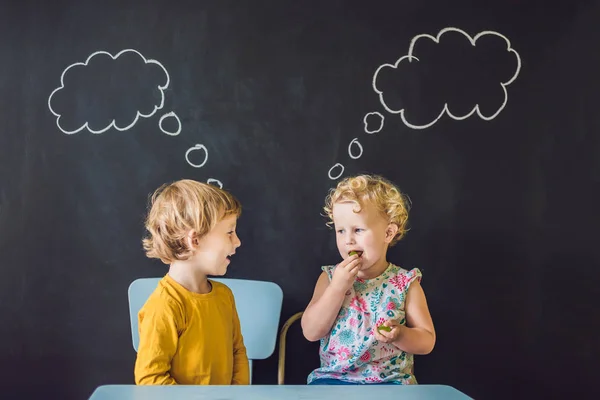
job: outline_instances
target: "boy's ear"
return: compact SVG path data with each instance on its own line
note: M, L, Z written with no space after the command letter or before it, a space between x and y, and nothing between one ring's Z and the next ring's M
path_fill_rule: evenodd
M387 227L385 233L385 242L389 244L393 239L396 235L399 229L398 225L394 223L390 223Z
M185 240L189 250L193 251L194 250L198 247L199 241L196 231L192 230L191 229L186 236Z

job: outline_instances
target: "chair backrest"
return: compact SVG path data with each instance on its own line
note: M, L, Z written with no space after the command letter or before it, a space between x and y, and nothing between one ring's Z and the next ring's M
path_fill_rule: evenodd
M239 279L217 278L208 278L211 280L223 283L231 289L235 300L248 357L250 360L265 359L273 354L277 338L283 298L283 292L279 285L273 282ZM156 287L161 278L139 278L131 283L128 290L130 318L133 347L137 353L139 343L138 320L138 312Z
M285 373L285 357L287 334L288 330L295 321L300 320L303 315L303 311L298 312L289 318L284 324L281 330L279 337L279 349L278 372L278 385L284 385Z

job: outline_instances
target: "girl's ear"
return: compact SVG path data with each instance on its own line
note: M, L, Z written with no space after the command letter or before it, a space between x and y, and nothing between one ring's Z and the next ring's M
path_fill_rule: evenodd
M399 228L397 224L393 223L389 223L387 227L385 233L385 242L389 244L394 238L395 237L397 233Z

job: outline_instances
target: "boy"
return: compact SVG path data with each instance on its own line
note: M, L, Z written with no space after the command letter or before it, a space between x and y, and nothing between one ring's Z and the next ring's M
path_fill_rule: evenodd
M140 339L135 369L135 381L137 385L204 384L228 385L233 384L249 384L249 365L233 295L226 285L207 279L208 275L223 276L232 256L241 243L235 232L237 219L241 212L241 205L232 195L217 187L190 180L181 180L161 187L152 195L151 206L145 225L150 235L142 241L148 258L157 258L170 265L169 270L138 314Z

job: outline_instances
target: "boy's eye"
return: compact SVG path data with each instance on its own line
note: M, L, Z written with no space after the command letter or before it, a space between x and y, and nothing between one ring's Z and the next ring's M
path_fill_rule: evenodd
M337 233L342 234L344 231L344 229L341 229L337 230Z
M356 227L355 232L361 232L365 230L361 228L357 228Z

